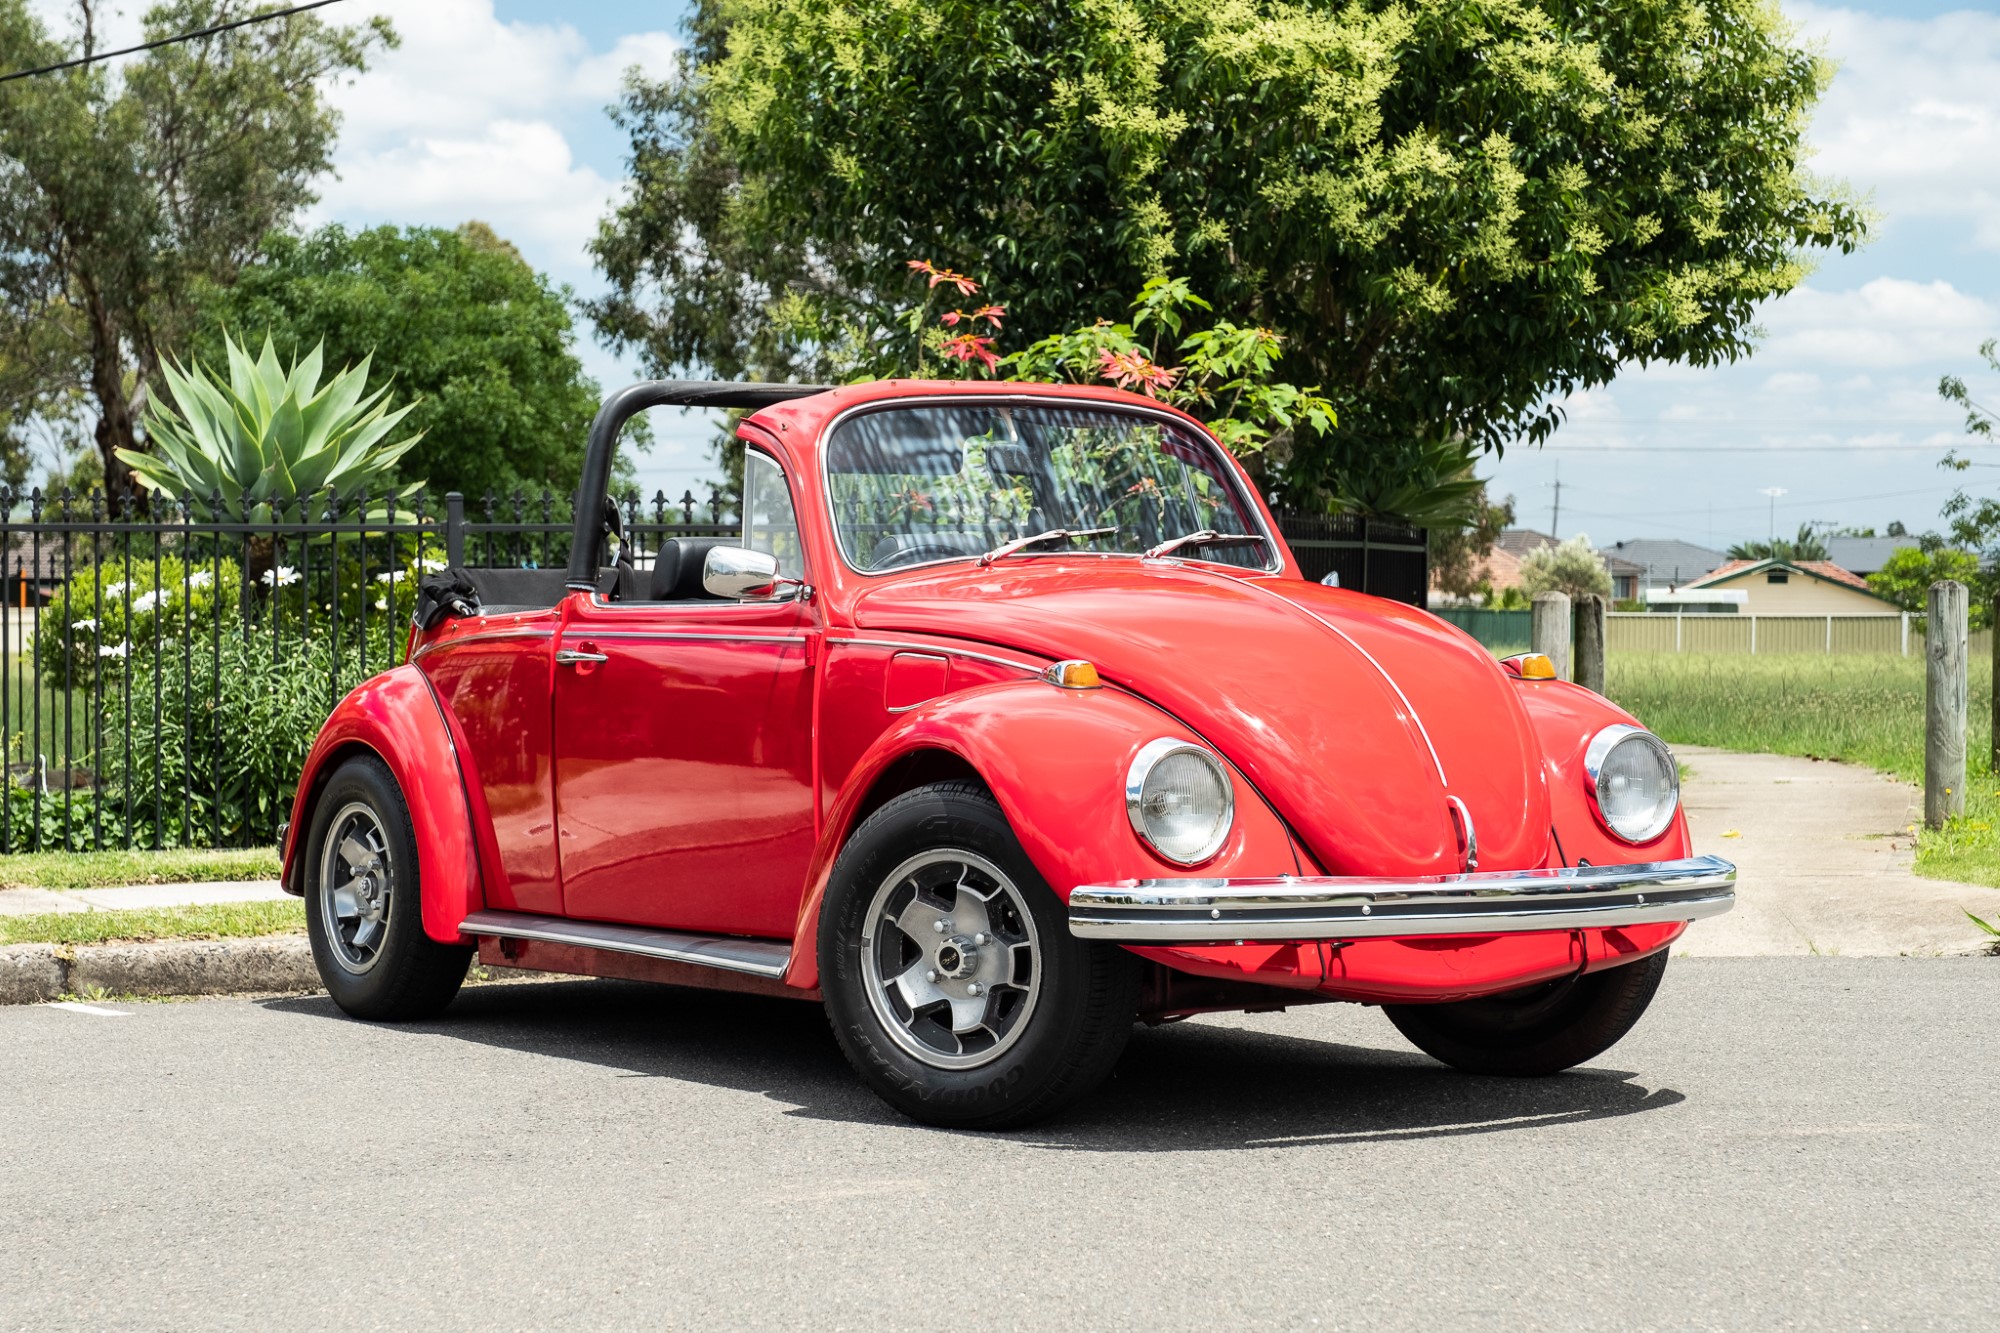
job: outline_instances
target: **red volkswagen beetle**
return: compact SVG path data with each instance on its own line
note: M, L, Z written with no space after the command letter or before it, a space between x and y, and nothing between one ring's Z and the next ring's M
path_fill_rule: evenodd
M1094 388L893 381L841 388L649 382L614 395L593 426L567 571L455 570L442 577L450 610L414 628L407 663L358 686L327 721L301 777L285 844L285 886L304 897L319 974L347 1013L380 1021L433 1016L453 998L476 950L484 964L709 986L822 1002L853 1068L891 1105L930 1124L998 1128L1037 1120L1084 1094L1112 1068L1135 1022L1333 1000L1379 1005L1415 1045L1461 1070L1544 1075L1595 1057L1645 1010L1685 924L1732 906L1734 867L1692 854L1667 746L1598 694L1548 677L1546 658L1497 663L1467 635L1418 609L1305 580L1245 473L1196 421L1143 398ZM620 426L638 410L667 403L748 407L741 538L671 540L642 562L600 521Z

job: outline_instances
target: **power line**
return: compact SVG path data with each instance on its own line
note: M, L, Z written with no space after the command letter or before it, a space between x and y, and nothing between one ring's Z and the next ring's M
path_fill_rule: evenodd
M88 65L122 56L151 50L198 39L228 31L317 9L336 3L340 0L312 0L312 2L215 25L208 28L112 51L95 54L39 68L13 72L0 76L0 83Z

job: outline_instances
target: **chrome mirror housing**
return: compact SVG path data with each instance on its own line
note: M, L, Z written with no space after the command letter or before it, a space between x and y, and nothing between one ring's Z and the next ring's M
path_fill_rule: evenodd
M800 594L805 586L802 582L779 574L777 559L768 553L734 547L716 547L710 549L704 561L702 586L711 596L738 601L770 601L787 600Z

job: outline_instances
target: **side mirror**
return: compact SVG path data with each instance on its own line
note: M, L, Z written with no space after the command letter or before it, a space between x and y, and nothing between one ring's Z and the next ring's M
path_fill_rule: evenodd
M787 600L800 594L806 586L801 581L780 575L776 558L768 553L733 547L715 547L708 551L703 565L702 586L711 596L736 601Z

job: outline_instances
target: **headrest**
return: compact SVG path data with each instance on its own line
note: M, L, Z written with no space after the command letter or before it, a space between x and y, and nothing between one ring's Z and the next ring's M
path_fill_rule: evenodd
M731 538L684 538L664 541L653 561L649 598L655 601L722 600L707 592L701 584L707 554L714 548L734 544Z

